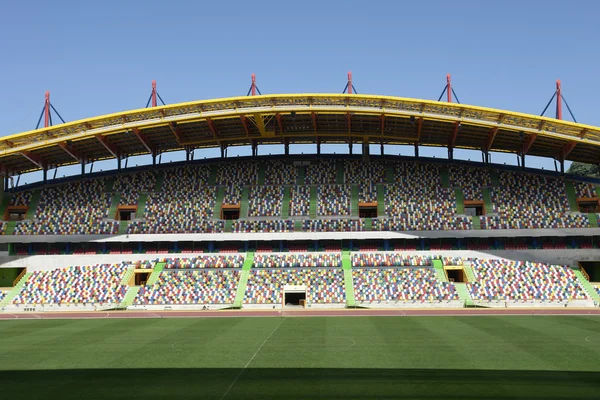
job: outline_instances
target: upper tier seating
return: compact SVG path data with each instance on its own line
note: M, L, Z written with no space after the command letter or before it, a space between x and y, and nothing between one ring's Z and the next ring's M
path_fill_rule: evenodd
M274 161L270 162L267 162L265 168L265 185L291 185L296 184L298 174L296 165L286 163L281 161Z
M306 304L312 304L323 303L336 304L345 303L345 297L343 271L340 269L331 269L314 268L310 269L252 269L249 276L245 293L244 304L282 304L283 300L283 287L286 285L307 285Z
M104 192L105 184L105 178L98 179L86 180L53 187L49 187L42 190L40 200L33 221L23 221L16 225L15 234L23 235L76 234L116 234L118 230L118 221L102 221L108 217L108 213L111 203L111 195Z
M128 267L125 263L112 265L108 264L89 266L74 266L66 268L60 268L48 271L36 271L28 278L20 292L13 300L13 304L72 304L119 303L123 300L128 288L120 284Z
M156 183L157 175L155 171L144 171L141 172L123 175L117 175L114 185L113 190L122 194L121 195L119 205L137 205L139 200L140 192L148 192L154 190Z
M256 233L279 232L294 232L294 221L290 220L236 220L232 226L232 232L237 233Z
M312 253L304 254L292 253L290 254L256 254L254 260L254 267L259 268L282 268L327 267L336 267L341 268L342 266L341 253Z
M467 218L456 217L456 202L453 190L442 188L441 183L439 166L431 164L405 163L396 163L396 184L385 186L386 214L391 219L377 219L373 221L373 228L379 230L446 230L471 229L471 221Z
M589 227L589 221L586 214L568 212L569 208L565 185L562 180L548 177L509 172L500 172L500 187L491 189L493 209L497 215L481 217L481 229L488 229L565 228L578 228Z
M549 301L564 301L574 299L586 299L586 295L573 271L567 266L552 265L522 261L494 260L477 260L470 262L477 282L472 282L467 285L472 298L479 300L493 300L522 301L538 300Z
M234 184L230 185L224 187L224 195L223 199L222 204L233 205L240 205L242 198L242 193L243 189L241 185Z
M255 186L250 189L249 196L249 206L248 215L251 217L268 217L281 216L282 211L283 191L283 186Z
M320 160L307 166L306 171L305 182L307 185L322 184L336 184L336 160Z
M318 215L327 216L346 216L350 215L350 209L351 187L348 185L320 185L318 188Z
M463 192L465 200L483 200L483 187L492 185L490 174L488 169L480 168L474 168L453 166L449 168L450 186L453 187L460 187Z
M353 267L382 267L405 266L429 266L433 265L433 257L428 255L422 255L418 256L412 255L393 253L386 253L382 252L380 253L353 253L351 260Z
M32 198L33 192L31 191L26 191L22 192L18 192L11 196L9 203L10 206L28 206L30 203Z
M235 298L240 273L237 269L221 270L215 270L203 269L201 270L173 271L164 271L160 273L158 280L154 285L141 287L133 303L135 305L170 305L193 304L232 304Z
M378 161L364 162L361 160L346 160L344 164L344 169L345 183L350 184L370 184L368 183L376 184L385 182L385 177L386 173L384 165Z
M310 213L310 186L293 186L291 190L290 216L308 216Z
M314 220L305 220L302 222L303 230L311 232L351 232L362 231L364 230L363 221L359 219L318 219Z
M160 261L165 263L164 269L193 269L216 268L242 268L244 261L244 256L239 254L231 255L206 255L190 258L177 258L173 259L169 258Z
M359 185L359 197L358 199L359 203L372 203L377 202L377 187L375 183L368 183Z
M235 185L243 186L246 185L257 185L258 168L258 164L254 162L229 162L218 165L216 184L228 186ZM228 203L232 205L237 203Z
M453 283L437 281L435 271L431 268L369 268L365 269L352 269L355 299L358 303L388 301L441 301L458 300L458 294Z
M462 266L463 264L463 259L460 257L450 257L446 256L441 258L444 266Z
M590 183L586 183L577 181L574 181L573 184L576 194L577 198L591 198L598 197L594 185Z

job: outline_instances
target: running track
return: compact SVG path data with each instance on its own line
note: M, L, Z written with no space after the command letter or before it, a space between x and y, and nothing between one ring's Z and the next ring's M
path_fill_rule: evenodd
M243 311L235 310L211 311L111 311L83 312L5 313L0 313L0 320L12 320L17 319L21 320L38 319L96 319L111 318L115 319L126 318L197 318L208 317L212 318L221 317L297 317L320 316L441 316L470 316L523 315L600 315L600 309L570 309L563 309L391 309L315 310L284 311L278 310Z

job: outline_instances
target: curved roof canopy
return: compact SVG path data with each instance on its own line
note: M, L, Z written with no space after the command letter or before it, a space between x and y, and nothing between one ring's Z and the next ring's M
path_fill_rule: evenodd
M516 153L591 163L600 161L600 128L551 118L467 105L397 97L351 94L281 94L228 98L182 103L111 114L53 126L0 138L0 171L7 176L36 170L98 160L188 149L238 145L296 143L335 143L362 142L430 146Z

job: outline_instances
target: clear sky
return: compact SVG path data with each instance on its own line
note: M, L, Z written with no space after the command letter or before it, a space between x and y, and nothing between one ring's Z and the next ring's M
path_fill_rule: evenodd
M35 128L43 103L44 92L50 89L52 103L67 121L146 106L152 79L157 80L159 94L168 103L247 94L251 73L256 73L261 93L342 92L348 70L352 71L357 92L429 99L437 99L443 89L446 73L451 73L456 93L462 103L540 114L553 93L556 79L563 81L563 92L579 122L600 126L597 98L600 93L600 23L600 1L592 1L426 1L211 1L53 1L37 2L3 1L0 11L0 136ZM550 168L553 162L531 159L527 165ZM493 161L516 162L516 157L495 157ZM421 154L447 156L424 148Z

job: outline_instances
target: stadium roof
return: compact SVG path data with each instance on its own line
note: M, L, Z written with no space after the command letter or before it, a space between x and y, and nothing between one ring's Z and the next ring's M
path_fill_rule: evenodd
M10 175L84 162L188 149L243 145L276 144L368 142L378 144L414 145L515 153L591 163L600 161L600 128L562 120L470 105L397 97L355 94L281 94L238 97L190 102L122 112L66 123L0 138L0 169L3 174Z

